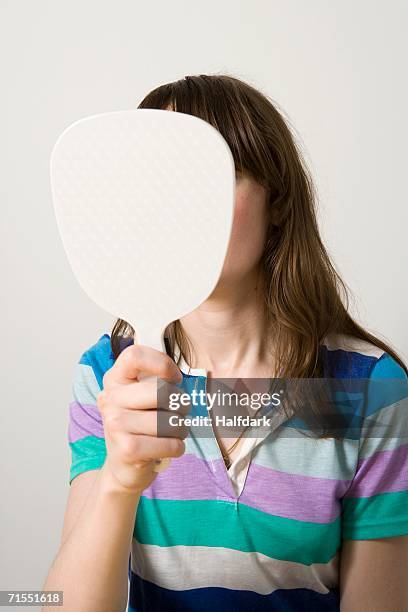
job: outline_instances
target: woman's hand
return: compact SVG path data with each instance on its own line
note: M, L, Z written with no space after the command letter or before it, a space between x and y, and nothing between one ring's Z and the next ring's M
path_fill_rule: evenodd
M180 457L185 451L184 439L188 433L186 427L174 427L175 437L157 437L157 377L172 383L182 382L182 374L177 366L168 355L147 346L131 345L120 354L112 368L106 372L103 378L103 390L97 395L97 403L103 422L107 454L103 470L111 473L121 490L139 494L154 481L157 473L153 471L156 459L167 457Z

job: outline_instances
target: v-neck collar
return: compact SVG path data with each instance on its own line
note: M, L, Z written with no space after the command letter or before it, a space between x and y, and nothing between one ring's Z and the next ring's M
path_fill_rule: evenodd
M182 373L192 376L200 376L206 378L208 377L208 373L206 369L202 368L192 368L186 361L181 353L179 346L175 342L174 354L174 358L178 366Z
M287 418L284 414L275 414L274 417L270 417L274 422L263 436L249 438L244 435L241 451L228 470L225 464L219 444L215 435L213 427L211 427L210 447L211 453L215 460L208 460L216 483L218 488L217 499L237 502L244 492L246 482L252 459L252 454L257 447ZM177 343L174 352L175 360L184 376L198 378L197 391L204 389L205 394L207 389L208 371L204 368L193 368L189 365L181 354ZM194 439L199 447L199 438L194 435L194 431L200 428L194 426L190 426L190 434ZM244 474L237 492L235 483L238 475L242 469ZM267 406L260 412L268 417L272 412L271 406ZM200 404L200 407L205 410L206 416L209 416L207 404Z

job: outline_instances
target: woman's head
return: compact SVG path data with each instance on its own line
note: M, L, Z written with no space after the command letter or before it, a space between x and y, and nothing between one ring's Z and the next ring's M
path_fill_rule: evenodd
M267 95L245 82L232 76L215 74L189 76L153 89L139 104L139 108L165 109L194 115L208 122L220 132L231 149L237 175L236 210L232 236L223 271L224 275L236 278L251 266L258 265L264 279L264 300L267 316L267 324L274 328L274 343L275 371L291 378L320 375L319 346L326 336L333 333L347 334L373 343L387 351L402 365L400 359L390 347L358 325L349 314L347 288L332 264L320 237L316 215L314 186L301 152L282 113ZM189 345L180 323L176 321L168 326L166 332L171 352L177 343L185 360L189 362ZM119 354L118 336L134 331L124 321L118 320L112 333L112 346L114 354Z
M231 235L223 266L217 286L225 280L228 284L239 283L250 275L257 277L260 263L265 247L269 210L269 193L264 181L260 182L251 175L246 168L242 169L237 168L235 161L235 204ZM175 104L171 103L165 106L165 110L175 111Z
M267 189L246 172L236 172L236 181L234 214L230 239L219 281L220 284L225 281L229 284L240 283L247 277L257 279L266 242L268 212L269 202Z

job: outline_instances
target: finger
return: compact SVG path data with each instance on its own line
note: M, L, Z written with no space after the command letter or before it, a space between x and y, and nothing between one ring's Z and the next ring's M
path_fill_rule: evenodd
M136 381L142 373L159 377L174 382L180 382L183 380L182 373L175 363L168 355L150 347L139 345L130 345L120 353L113 367L106 372L103 379L103 386L117 384L128 384Z
M189 394L182 389L170 383L166 383L164 387L158 392L157 380L142 380L144 381L130 383L126 385L121 384L113 387L108 387L102 392L105 396L105 404L109 403L118 407L125 408L131 410L151 410L159 408L163 410L173 410L185 415L189 413L191 406L191 399ZM177 399L173 399L172 408L170 406L170 396ZM183 402L175 401L182 396ZM173 408L174 404L177 409ZM160 406L158 401L160 399Z
M126 441L127 451L127 463L135 463L139 461L148 461L152 459L159 459L165 457L178 457L185 453L185 443L180 439L172 437L165 438L163 437L155 437L147 435L136 434ZM129 451L129 445L131 448Z
M184 439L188 436L189 430L185 425L181 424L177 420L176 424L169 424L168 418L171 414L166 411L139 411L136 413L131 410L126 410L121 415L119 421L119 426L129 433L153 436L157 437L158 433L158 425L160 421L161 437L166 437L163 433L164 428L169 432L169 436L177 438Z

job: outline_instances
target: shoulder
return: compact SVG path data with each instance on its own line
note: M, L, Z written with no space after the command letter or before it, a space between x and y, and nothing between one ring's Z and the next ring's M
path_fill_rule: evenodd
M77 367L79 372L86 372L97 380L100 390L103 386L103 375L115 364L115 358L112 351L111 336L107 333L105 333L91 346L84 351L81 356ZM122 351L128 346L133 343L133 339L128 337L120 337L119 341L120 351Z
M110 334L105 333L92 345L83 352L79 360L79 369L84 370L91 370L98 383L101 390L102 388L102 380L105 373L107 371L113 366L115 360L112 351Z
M349 335L337 334L330 334L325 337L321 345L321 352L326 376L345 378L407 378L406 371L390 354L374 344Z

